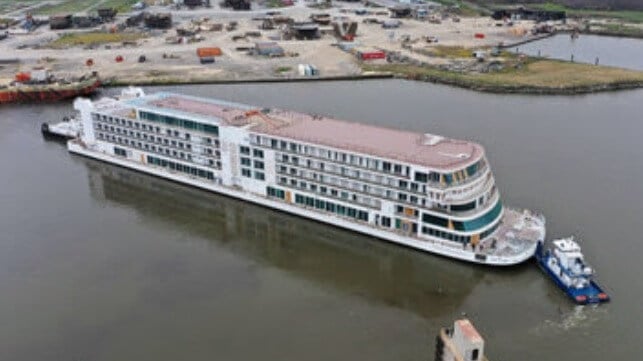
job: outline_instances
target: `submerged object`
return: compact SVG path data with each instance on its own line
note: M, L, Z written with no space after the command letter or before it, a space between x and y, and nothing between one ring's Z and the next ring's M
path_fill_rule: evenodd
M536 258L539 265L570 298L578 304L588 304L608 302L611 299L593 279L594 271L585 261L579 245L574 241L573 237L569 237L553 241L553 249L544 251L540 243L536 253Z

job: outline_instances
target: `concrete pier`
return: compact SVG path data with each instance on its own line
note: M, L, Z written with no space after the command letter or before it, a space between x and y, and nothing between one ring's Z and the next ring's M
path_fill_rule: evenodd
M436 344L435 361L489 361L484 354L484 340L472 324L468 319L462 319L454 322L453 328L442 328L436 339Z

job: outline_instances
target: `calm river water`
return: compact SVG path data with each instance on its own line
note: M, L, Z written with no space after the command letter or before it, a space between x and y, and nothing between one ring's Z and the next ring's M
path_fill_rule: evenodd
M507 269L479 267L413 251L344 231L68 154L63 144L43 140L39 132L40 122L56 120L71 112L71 104L0 107L0 360L24 361L45 360L432 360L434 337L438 329L466 312L486 338L490 360L632 360L642 353L643 298L641 224L643 209L642 90L573 97L497 96L423 83L388 80L384 81L170 87L162 89L259 105L284 107L358 121L479 141L485 146L505 203L539 210L547 216L549 238L575 234L583 238L585 252L614 301L602 307L574 307L532 263Z
M541 56L570 61L573 54L575 62L580 62L594 64L597 57L601 65L620 67L643 71L643 39L624 38L604 36L588 35L581 35L576 39L571 39L570 34L559 34L552 37L542 40L522 45L516 48L521 52L533 56ZM516 51L515 47L512 51Z

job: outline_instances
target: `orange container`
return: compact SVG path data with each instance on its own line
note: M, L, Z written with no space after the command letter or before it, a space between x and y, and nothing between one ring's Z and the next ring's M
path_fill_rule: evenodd
M25 82L31 80L31 74L28 72L20 72L15 75L15 80L18 82Z
M222 50L218 47L203 47L201 48L197 48L196 53L198 57L208 57L221 56L222 54Z

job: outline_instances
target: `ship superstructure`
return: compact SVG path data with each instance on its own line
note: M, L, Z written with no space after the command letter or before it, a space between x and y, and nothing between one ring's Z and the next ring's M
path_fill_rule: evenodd
M533 255L538 242L544 240L545 226L543 217L528 211L520 211L503 206L482 146L471 142L332 119L320 116L161 92L117 99L104 98L94 102L78 98L75 105L83 125L81 138L68 142L69 151L165 178L370 235L403 245L471 262L499 265L519 264Z

